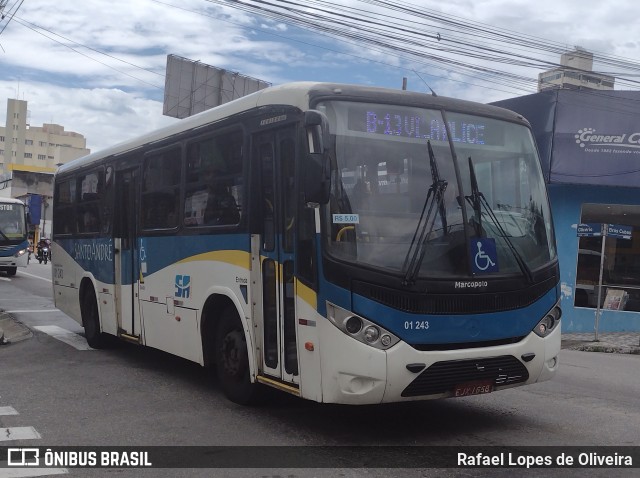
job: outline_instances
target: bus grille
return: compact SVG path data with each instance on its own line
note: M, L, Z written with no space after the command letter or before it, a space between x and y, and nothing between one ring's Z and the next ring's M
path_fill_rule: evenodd
M556 285L556 278L552 278L523 290L510 291L491 293L480 293L472 294L468 293L446 294L413 293L366 283L358 281L353 281L353 292L357 294L393 308L410 313L440 315L467 314L471 313L476 314L512 310L525 307L533 303Z
M492 380L495 387L520 383L527 381L529 377L528 371L522 362L510 355L496 357L475 359L471 359L437 362L422 372L401 394L404 397L410 397L444 393L452 391L456 385L472 382Z

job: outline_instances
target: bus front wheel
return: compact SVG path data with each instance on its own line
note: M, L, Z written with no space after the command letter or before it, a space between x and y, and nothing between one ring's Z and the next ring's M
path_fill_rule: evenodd
M249 357L245 335L240 321L234 308L228 307L220 316L217 330L215 350L217 375L220 386L227 398L236 403L243 405L257 404L260 399L260 385L256 383L251 383L250 374Z
M85 331L85 337L89 346L96 349L104 348L106 344L106 336L101 332L100 328L98 306L94 292L89 290L84 293L82 303L82 320Z

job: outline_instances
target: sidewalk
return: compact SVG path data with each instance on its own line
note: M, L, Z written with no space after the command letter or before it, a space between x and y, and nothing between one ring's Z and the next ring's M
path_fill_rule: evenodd
M594 331L589 333L562 333L562 349L597 352L616 353L623 353L640 354L640 332L600 332L598 335L599 342L594 341L595 335Z
M16 320L9 314L1 310L0 311L0 346L5 345L27 339L33 335L31 331L27 326Z

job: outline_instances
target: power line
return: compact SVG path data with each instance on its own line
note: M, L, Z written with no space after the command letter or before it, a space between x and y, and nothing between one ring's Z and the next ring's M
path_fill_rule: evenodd
M416 59L425 58L442 65L449 70L457 69L470 76L492 77L492 81L508 81L509 85L528 89L538 82L533 78L490 66L486 63L501 63L526 68L546 69L563 66L556 62L545 59L539 54L562 53L567 51L566 46L534 37L496 28L409 4L397 5L385 0L359 0L384 9L382 14L320 0L308 0L303 4L295 1L281 0L268 1L252 0L205 0L211 3L230 6L244 11L330 35L336 38L343 38L383 50L397 57L399 51ZM640 71L640 63L614 56L597 54L595 58L599 63L633 71ZM637 88L640 83L620 74L617 78L619 84ZM428 24L390 14L390 10L429 21ZM472 63L461 58L480 60L482 64ZM506 50L503 45L509 45L510 49ZM433 52L443 52L445 56Z
M53 32L45 28L19 18L15 18L15 22L32 31L39 34L60 45L82 56L98 63L119 73L158 89L164 89L164 85L160 86L149 82L116 68L106 63L96 59L63 42L44 33L43 31L56 36L83 48L87 49L137 68L145 71L151 73L164 77L164 75L139 66L132 63L96 49L69 39L63 36Z

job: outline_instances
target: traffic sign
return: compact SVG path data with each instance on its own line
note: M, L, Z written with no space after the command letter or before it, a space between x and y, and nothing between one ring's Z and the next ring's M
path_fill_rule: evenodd
M622 225L608 224L607 227L607 236L612 237L631 240L632 236L633 226Z
M577 225L577 237L598 237L602 236L602 224L596 223L583 223Z

